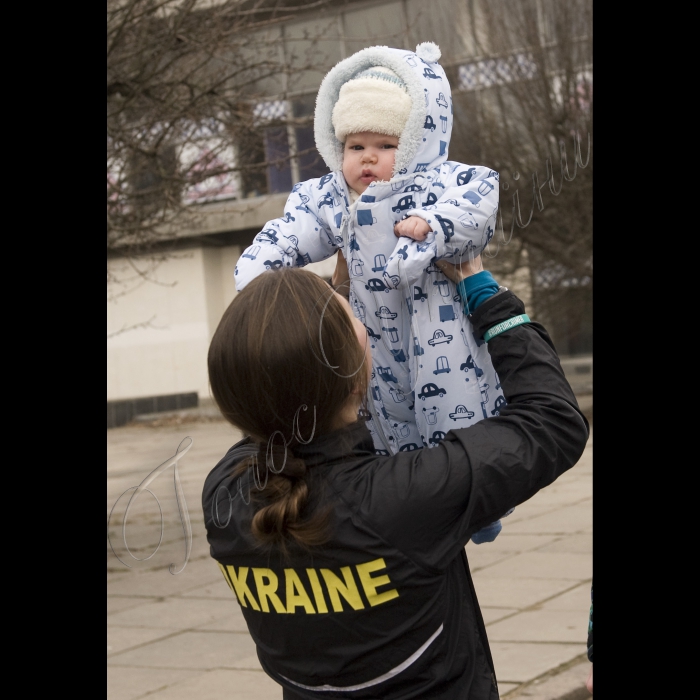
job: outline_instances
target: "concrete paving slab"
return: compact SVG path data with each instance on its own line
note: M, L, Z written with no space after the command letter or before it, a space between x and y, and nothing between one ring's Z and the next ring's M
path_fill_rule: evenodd
M547 505L558 506L577 503L585 499L591 499L593 495L592 490L592 481L589 475L573 475L571 479L562 485L556 482L541 491L536 495L537 503L543 506Z
M590 477L590 472L592 464L592 441L590 440L585 448L578 463L564 473L552 485L560 488L577 480L585 476Z
M528 700L560 700L564 698L568 700L584 700L592 697L585 687L590 668L590 662L584 660L569 667L559 673L534 680L531 684L520 686L518 691L505 696L502 690L501 694L504 700L513 700L517 698L528 698Z
M188 435L194 439L192 448L179 464L179 471L192 524L193 538L191 560L187 567L192 567L192 561L200 557L208 559L209 549L205 536L201 511L201 490L206 476L231 445L240 439L240 434L223 422L212 424L200 424L171 428L127 427L108 430L107 509L108 513L120 494L126 489L136 485L157 466L172 455L183 438ZM117 561L108 549L108 569L116 573L143 573L145 569L164 568L172 561L180 562L182 558L182 538L172 484L172 470L168 470L151 485L162 505L166 527L166 542L170 534L175 536L175 541L169 547L164 544L160 552L147 563L140 564L130 561L134 568L130 571ZM156 503L144 503L142 520L130 518L129 542L157 543L158 537ZM116 513L116 521L125 503L124 499ZM171 593L169 586L159 594ZM123 544L117 542L117 547L123 549ZM151 519L157 524L148 525ZM118 531L113 533L119 540Z
M504 528L508 526L510 530L514 524L518 523L525 522L537 517L548 514L557 508L558 504L554 505L548 504L541 504L533 498L528 501L517 506L512 514L506 517L501 521ZM516 534L521 530L511 530Z
M108 656L155 640L178 632L178 628L162 628L158 629L135 627L123 627L110 624L107 631L107 654Z
M593 458L592 437L588 445L575 469L576 476L584 476L590 478L593 472Z
M507 527L507 519L503 519L504 528L498 536L493 542L477 545L471 542L467 543L466 550L467 555L470 559L473 552L482 550L492 552L516 553L538 549L549 543L557 541L557 535L539 535L512 533Z
M191 671L168 669L130 668L108 667L107 672L107 700L135 700L152 691L168 688L198 673Z
M223 577L215 561L208 556L206 558L190 560L181 574L173 575L165 568L152 571L132 571L129 575L114 582L109 582L107 587L108 595L120 595L165 596L183 593L210 583L214 583Z
M549 511L532 518L518 520L512 530L513 532L524 533L575 533L592 524L592 500L587 499L583 502Z
M247 625L239 606L235 602L234 607L239 609L235 612L230 614L222 615L214 621L196 628L204 631L223 631L248 633Z
M585 610L587 618L591 602L591 582L586 582L578 586L541 604L541 609L546 610L578 611Z
M593 444L592 433L578 463L572 468L563 474L564 475L554 483L564 484L575 478L579 478L583 475L590 477L592 472L593 456Z
M119 596L107 596L107 615L144 605L155 600L155 597L133 597L127 596L123 597Z
M179 474L190 510L197 514L200 508L201 486L208 473L232 444L240 440L240 434L230 429L222 422L213 426L200 425L174 429L120 428L107 431L107 481L108 511L115 500L125 489L136 485L155 468L174 454L179 443L188 435L193 441L192 447L178 465ZM168 469L153 483L158 492L158 497L166 503L174 498L172 483L172 469Z
M281 700L283 688L274 681L262 671L234 671L218 669L192 677L167 689L148 696L149 700L191 700L195 698L199 700L251 700Z
M548 488L563 489L568 487L582 478L586 477L590 477L590 473L592 462L592 443L589 439L589 442L585 448L578 463L564 473Z
M547 488L555 493L565 494L578 492L582 488L591 488L590 481L591 474L592 452L587 447L584 451L578 463L559 477L556 481Z
M480 606L483 618L486 625L495 622L518 612L518 609L514 608L508 608L490 607Z
M557 579L512 578L507 576L502 578L485 576L486 569L475 574L473 578L479 602L481 606L525 608L533 605L571 588L573 583L571 580Z
M179 443L186 436L191 436L195 442L187 458L203 454L208 456L225 453L226 449L242 438L241 433L224 421L208 423L193 423L184 425L153 427L146 425L126 426L107 430L107 450L108 466L119 471L133 470L140 468L154 468L172 454ZM163 452L169 453L160 459Z
M470 571L473 573L487 566L490 566L515 555L515 553L509 553L490 549L489 546L492 543L485 543L481 545L474 545L467 550L467 554Z
M108 663L115 666L129 666L159 668L188 669L192 670L222 668L250 670L260 669L254 643L248 634L221 632L186 631L178 635L148 644L137 649L116 654L109 658Z
M111 624L123 626L158 628L189 628L201 626L215 621L225 615L231 614L239 605L232 596L228 602L212 599L186 599L178 597L171 597L114 614L110 619Z
M524 553L511 557L506 560L487 567L478 572L481 576L491 578L507 578L511 580L511 585L517 585L520 578L550 579L555 578L559 579L584 580L590 579L592 575L592 565L591 556L586 554L541 552L534 551Z
M591 534L577 534L564 536L557 539L548 544L542 546L536 551L543 552L559 552L592 554L593 543Z
M181 524L172 522L165 527L166 533L170 530L169 536L164 537L154 556L150 557L158 545L159 531L159 525L129 524L128 544L131 551L136 557L142 558L149 557L148 561L142 562L134 561L130 556L121 542L115 548L120 558L132 565L132 571L136 574L163 570L167 572L172 564L176 571L182 568L185 555ZM126 569L111 552L107 552L107 566L111 569ZM190 560L200 557L205 553L194 539ZM113 590L109 581L108 586ZM193 523L193 532L195 527Z
M487 634L490 642L500 641L505 642L514 641L521 642L586 642L588 619L588 613L585 608L577 611L563 610L538 610L521 612L509 618L487 625Z
M541 643L492 642L490 646L493 658L497 678L509 683L521 683L533 680L544 673L581 655L586 649L585 642L581 644Z
M248 633L248 629L244 618L232 615L221 618L211 623L198 627L197 630L206 631L236 632L241 633Z
M499 682L498 685L499 694L501 698L505 698L505 694L521 686L520 684L512 683L503 683Z
M219 580L190 590L182 594L182 597L187 598L193 597L198 598L206 598L230 600L234 595L221 574Z

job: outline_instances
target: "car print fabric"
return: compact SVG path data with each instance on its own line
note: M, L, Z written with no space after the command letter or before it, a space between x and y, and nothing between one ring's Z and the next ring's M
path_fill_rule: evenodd
M264 270L321 261L342 250L348 264L351 308L367 329L373 357L367 424L378 451L389 454L437 444L451 428L465 427L497 413L505 401L485 343L476 339L456 288L433 263L438 259L456 261L481 253L493 234L498 203L498 173L485 167L465 165L447 160L453 117L451 90L442 67L418 52L370 46L338 64L324 79L318 94L315 125L317 147L331 170L326 176L296 184L286 204L283 217L268 222L240 258L235 273L238 291ZM378 64L394 71L407 86L413 106L396 154L395 172L390 182L374 182L352 203L342 172L342 145L335 137L330 119L341 85L361 71ZM407 215L424 218L433 228L424 242L394 236L393 225Z

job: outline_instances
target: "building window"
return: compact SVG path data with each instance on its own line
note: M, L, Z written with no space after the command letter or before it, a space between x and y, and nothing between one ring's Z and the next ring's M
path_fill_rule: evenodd
M234 169L236 165L236 156L224 131L225 127L222 122L212 120L208 125L194 125L184 133L185 139L180 151L180 162L181 176L186 184L183 195L184 202L189 204L226 199L236 199L240 197L240 177Z
M292 103L294 119L302 123L294 129L296 140L296 151L301 154L298 159L298 166L299 170L297 182L320 177L329 172L328 168L316 148L315 143L313 122L315 107L315 92L296 99Z
M265 158L267 162L272 164L267 166L267 177L268 193L290 192L292 185L292 180L288 134L286 126L276 126L264 129L264 138Z
M329 171L315 146L313 123L315 100L315 94L310 94L287 101L278 100L258 103L253 112L257 123L263 127L265 159L270 164L267 168L267 186L270 194L290 191L294 183L322 176Z
M508 83L518 80L530 80L537 74L537 66L531 54L517 53L504 58L487 59L460 65L458 71L458 88L464 90L474 90Z

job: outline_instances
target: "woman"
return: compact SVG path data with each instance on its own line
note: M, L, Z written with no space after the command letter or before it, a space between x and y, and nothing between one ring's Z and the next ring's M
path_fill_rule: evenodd
M530 497L576 463L584 448L589 431L544 328L526 321L523 304L505 288L481 302L498 287L484 283L485 271L460 283L462 298L468 300L475 334L489 338L489 349L508 403L496 417L448 433L434 448L376 456L362 406L371 371L365 327L354 318L347 301L314 275L296 268L262 274L241 291L226 311L212 341L208 361L212 392L225 418L250 436L232 448L206 479L202 504L211 552L238 599L265 672L284 687L283 698L380 698L390 700L417 698L497 700L498 694L492 659L464 548L471 535ZM436 388L449 392L449 379Z

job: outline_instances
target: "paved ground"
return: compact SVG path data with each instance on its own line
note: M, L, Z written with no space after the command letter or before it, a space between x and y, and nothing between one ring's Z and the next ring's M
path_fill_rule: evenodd
M149 486L159 503L149 495L137 503L128 517L128 544L135 556L143 558L151 554L160 537L159 507L163 514L162 546L148 561L137 562L129 557L120 538L126 495L115 508L110 533L116 553L135 567L131 570L120 564L108 546L108 700L192 700L217 700L223 695L232 700L281 700L280 688L262 672L238 605L208 552L200 509L201 486L207 473L239 435L226 424L207 414L197 422L175 418L108 430L108 513L121 493L138 482L172 454L182 439L190 435L195 443L180 464L181 484L192 522L192 549L187 567L175 577L164 568L173 563L177 571L184 560L183 529L178 515L171 469ZM589 667L584 655L592 573L592 437L580 463L558 481L523 505L503 521L504 529L495 542L478 546L469 543L467 551L490 640L502 697L535 700L577 700L590 697L583 687Z

